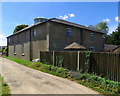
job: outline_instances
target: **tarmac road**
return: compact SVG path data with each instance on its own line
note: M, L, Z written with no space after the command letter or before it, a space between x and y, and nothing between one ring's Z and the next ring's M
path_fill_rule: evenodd
M92 94L92 95L89 96L93 96L93 94L94 94L100 94L86 87L69 80L65 79L49 74L39 71L35 70L19 64L17 63L4 58L0 58L0 67L2 64L2 75L7 83L10 87L11 91L11 94Z

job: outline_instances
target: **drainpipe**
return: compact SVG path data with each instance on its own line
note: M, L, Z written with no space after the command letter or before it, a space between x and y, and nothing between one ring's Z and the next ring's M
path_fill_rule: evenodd
M80 30L80 36L81 34L80 38L81 37L80 45L84 44L83 43L83 29Z
M30 30L30 61L32 61L32 45L31 42L32 44L31 40L32 42L31 37L31 28Z
M9 47L8 44L9 44L8 41L8 37L7 39L7 58L8 56Z

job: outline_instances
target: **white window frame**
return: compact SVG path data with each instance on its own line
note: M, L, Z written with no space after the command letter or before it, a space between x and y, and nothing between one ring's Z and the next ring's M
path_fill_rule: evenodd
M16 45L14 45L14 55L16 55Z
M24 56L24 42L21 46L22 56Z
M33 35L34 37L38 34L36 34L36 29L34 29Z
M72 29L71 28L67 28L66 31L67 37L72 37ZM71 36L68 36L68 34L71 34Z

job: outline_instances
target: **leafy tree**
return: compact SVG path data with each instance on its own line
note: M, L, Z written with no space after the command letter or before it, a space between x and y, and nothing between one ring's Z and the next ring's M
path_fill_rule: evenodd
M107 23L107 22L102 21L95 26L96 28L96 30L103 32L106 34L108 34L109 29Z
M116 45L120 45L120 28L118 26L117 30L113 31L113 33L109 35L106 35L105 43L110 44Z
M23 24L21 25L17 25L15 28L13 33L17 33L16 32L25 28L29 26L24 24Z
M87 26L91 29L96 30L96 27L93 25L92 25Z
M95 30L103 32L106 34L108 33L109 29L107 23L108 22L102 21L101 22L94 26L95 25L89 25L88 27Z

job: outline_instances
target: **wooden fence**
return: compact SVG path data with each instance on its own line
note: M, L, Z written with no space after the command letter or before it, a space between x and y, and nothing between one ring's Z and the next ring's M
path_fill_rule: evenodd
M40 52L40 61L47 64L56 66L61 67L59 66L72 70L79 71L81 70L86 71L86 66L85 64L87 59L84 53L82 52L72 51L74 52L70 51L68 53L68 51L50 52L42 51L44 52ZM118 81L120 82L120 53L97 53L93 52L95 53L91 53L90 64L90 68L91 72L94 72L99 75L101 74L105 77L109 77L111 80Z
M91 56L91 64L92 68L91 66L92 70L91 68L92 72L98 73L96 74L101 74L105 77L109 77L111 80L118 81L120 82L120 53L92 53Z

